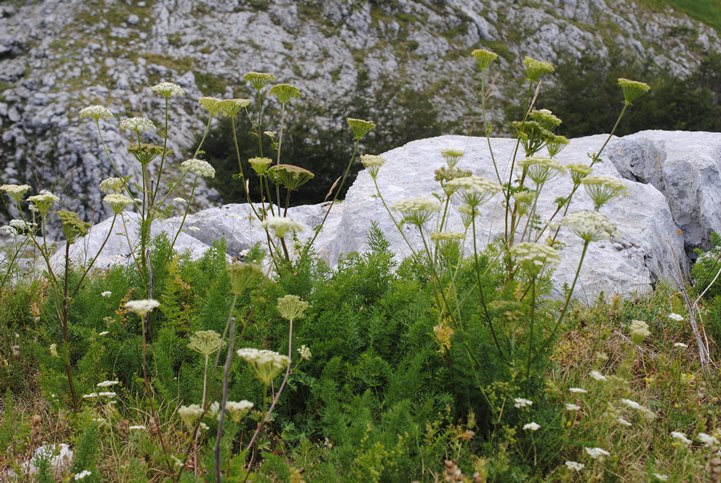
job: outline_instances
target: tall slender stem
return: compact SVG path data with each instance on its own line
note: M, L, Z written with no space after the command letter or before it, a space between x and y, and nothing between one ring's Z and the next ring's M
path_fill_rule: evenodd
M234 294L229 314L229 326L228 349L224 368L222 394L219 417L218 427L216 437L216 442L214 451L215 461L215 478L217 483L221 483L221 454L226 408L228 397L228 387L229 375L233 357L236 322L233 314L238 296Z

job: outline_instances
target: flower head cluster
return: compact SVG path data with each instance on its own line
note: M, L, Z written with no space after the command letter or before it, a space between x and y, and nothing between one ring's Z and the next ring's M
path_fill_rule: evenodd
M92 472L89 470L83 470L74 475L74 480L77 481L85 479L87 477L92 475Z
M264 385L269 386L273 380L283 369L287 367L290 361L288 357L272 351L255 349L256 348L243 348L236 351L237 355L244 360L254 369L256 376Z
M549 155L552 158L556 156L570 143L569 139L564 136L555 134L546 138L546 148Z
M309 304L298 296L292 295L287 295L278 299L277 304L277 310L282 317L287 320L295 320L302 319Z
M229 415L231 420L235 423L237 423L254 407L253 403L246 400L243 400L238 402L232 401L226 401L226 410Z
M628 194L628 189L625 183L617 179L605 176L589 176L583 179L582 183L588 195L594 203L595 209L597 210L606 203L611 200Z
M539 274L544 267L555 265L560 260L560 256L554 248L542 244L530 242L523 242L512 246L510 250L511 255L519 266L533 276Z
M96 384L96 387L104 388L107 387L111 387L120 384L120 382L116 380L107 380Z
M204 331L197 331L190 337L190 341L187 348L199 353L205 357L208 357L222 348L224 344L224 342L221 337L216 331L210 330Z
M592 370L589 374L591 378L595 380L600 382L604 382L608 380L608 378L597 370Z
M248 107L251 101L249 99L241 98L235 98L233 99L225 99L218 101L217 106L219 110L225 117L232 118L236 116L240 110Z
M286 217L273 216L269 216L260 224L267 230L271 230L279 238L285 238L288 233L299 233L303 228L301 224Z
M589 175L592 171L592 167L578 163L572 163L574 164L569 164L565 167L568 169L574 185L580 185L583 179Z
M127 130L132 131L138 134L145 132L149 132L154 131L156 127L153 122L149 119L144 117L130 117L132 118L127 118L120 121L119 126L121 130Z
M160 306L160 304L157 300L151 299L141 299L139 300L132 300L125 303L125 307L138 315L138 316L143 317L150 312L156 308Z
M432 232L430 235L430 239L435 242L444 244L457 242L463 240L466 236L466 234L462 232Z
M0 192L4 192L6 193L17 202L21 200L27 191L29 191L30 187L29 185L4 184L0 186Z
M80 237L86 236L89 232L90 224L81 220L78 214L74 212L66 210L58 210L56 214L60 218L63 233L68 243L72 244Z
M59 199L59 198L50 192L43 189L39 194L28 197L28 202L33 204L37 209L40 212L41 216L46 216L50 209Z
M636 320L632 320L629 332L632 339L634 343L639 344L647 337L651 335L648 324L644 321Z
M215 169L206 161L194 158L181 162L181 168L186 171L201 177L211 178L211 179L215 177Z
M692 442L687 436L684 432L674 431L670 433L670 434L672 438L678 441L682 444L687 446L691 444L692 444Z
M718 439L715 437L707 434L703 432L699 432L697 436L698 441L699 441L708 447L714 446L718 446L720 444Z
M142 165L146 165L153 161L156 158L164 154L168 156L172 154L172 150L168 148L156 144L148 143L137 143L129 146L128 150Z
M569 392L576 394L584 394L588 392L588 391L582 388L575 387L571 387L570 389L569 387Z
M37 223L25 221L26 220L12 219L6 228L10 231L9 236L15 236L21 234L25 235L28 234L32 234L37 231L38 227Z
M295 190L316 176L310 171L301 167L289 164L278 164L268 169L268 177L276 184L278 184L290 190Z
M524 216L529 210L536 199L537 193L533 191L519 191L512 194L512 198L514 199L515 203L515 208L518 215L520 217Z
M262 270L260 265L241 262L228 264L226 268L229 276L231 287L231 293L239 296L244 294L246 290L254 284L262 275Z
M92 105L79 110L79 118L82 119L86 118L91 119L98 121L102 119L105 120L112 118L113 116L112 112L104 106L100 105Z
M270 87L269 94L270 94L276 97L281 104L286 104L292 99L300 97L300 90L296 87L292 85L288 84L278 84Z
M562 122L562 120L553 114L550 110L546 109L542 109L538 110L534 110L530 112L529 117L533 120L539 123L544 129L552 130L559 126Z
M460 160L464 155L464 152L462 151L451 149L446 149L441 151L441 154L448 167L452 169L456 167Z
M121 213L124 209L133 204L133 200L126 196L122 194L112 193L114 194L109 194L104 197L103 201L109 204L111 208L116 215Z
M272 159L265 157L254 157L249 159L249 163L254 171L260 176L264 175L267 172L268 168L272 163Z
M475 59L478 67L482 72L488 69L489 66L497 59L498 55L494 53L484 49L476 49L471 52L471 54Z
M360 141L364 137L372 130L377 126L374 122L353 118L347 118L346 120L353 134L355 141Z
M221 99L213 97L205 96L200 98L198 102L201 106L203 108L212 116L217 116L220 111L220 107Z
M537 185L542 185L548 181L557 177L564 173L565 173L565 167L556 161L550 158L532 157L521 160L519 164L523 169L531 180Z
M475 209L487 201L501 191L501 186L493 182L478 176L472 175L470 176L459 177L448 181L445 185L452 189L459 190L465 204Z
M271 82L275 82L276 78L275 75L268 73L252 72L248 72L243 76L243 80L250 83L252 87L259 91L266 85Z
M185 95L185 91L177 84L170 82L161 82L150 88L152 92L158 94L167 99L171 97L181 96Z
M587 454L592 458L594 459L598 459L602 460L607 457L611 455L610 454L609 452L601 448L596 447L594 448L585 447L584 449Z
M618 78L618 84L621 88L624 96L624 101L626 105L629 105L638 98L645 94L651 89L649 85L645 83L622 78Z
M440 204L432 200L420 197L399 201L393 207L400 212L403 216L401 223L408 223L420 227L430 220L431 216L440 210Z
M566 403L565 405L565 409L568 411L578 411L582 408L580 406L572 403Z
M583 211L566 215L563 219L561 223L586 242L593 242L618 237L618 230L611 220L606 216L598 212Z
M297 349L298 354L301 359L304 360L309 360L312 358L312 354L310 349L305 345L301 345L301 347Z
M570 470L574 471L579 472L585 468L585 465L581 463L573 461L565 461L565 466Z
M125 182L122 178L116 177L110 177L101 181L99 187L100 191L106 194L118 193L122 191L124 186Z
M534 82L538 81L542 77L546 75L554 72L555 70L552 64L534 59L530 57L526 56L523 61L523 63L526 69L526 74L529 81Z
M376 178L380 169L385 163L385 158L381 156L377 155L361 155L360 159L362 164L365 169L367 169L371 177L374 179Z
M519 409L529 407L533 405L533 401L523 398L514 398L514 407Z
M523 426L523 430L531 431L534 432L540 429L540 425L534 422L530 422L532 423L528 423Z
M192 404L187 406L180 406L177 412L183 422L187 427L192 429L203 414L204 412L203 408L196 404Z
M680 322L684 320L684 318L682 315L675 313L669 313L667 317L671 320L678 322Z

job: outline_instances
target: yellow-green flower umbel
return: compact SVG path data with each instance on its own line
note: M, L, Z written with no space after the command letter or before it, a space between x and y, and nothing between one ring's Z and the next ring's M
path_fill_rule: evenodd
M260 350L253 348L243 348L236 351L237 355L248 363L253 369L257 378L266 386L269 386L278 374L287 367L290 361L288 357L272 351L264 350Z
M248 160L251 167L259 176L265 175L269 167L272 163L272 159L265 157L253 157Z
M364 137L372 130L376 127L375 122L352 118L347 118L346 120L353 133L354 140L359 141Z
M526 68L526 74L528 78L531 82L535 82L541 79L545 75L553 73L555 70L552 64L534 59L530 57L526 56L523 61Z
M282 318L289 320L297 320L303 318L305 314L305 311L308 307L308 303L304 301L299 297L294 295L286 295L286 296L279 298L277 302L277 309Z
M229 276L231 287L231 293L240 296L258 280L262 275L262 270L260 265L249 263L232 263L227 265L227 271Z
M310 180L314 178L314 174L308 170L298 166L287 164L279 164L272 167L268 170L268 176L273 182L291 190L295 190Z
M268 73L252 72L244 74L243 79L251 84L253 88L259 91L266 85L271 82L275 82L276 78L275 75Z
M71 244L75 242L77 238L82 237L88 234L91 225L88 223L81 220L77 213L66 210L58 210L57 214L61 221L63 233L68 243Z
M300 90L296 87L292 85L288 84L278 84L271 87L269 91L270 94L276 97L281 104L286 104L292 99L300 97Z
M618 78L618 84L621 88L624 96L624 101L626 105L631 105L633 101L645 94L651 89L649 85L645 83L622 78Z
M220 100L217 104L219 110L225 117L232 118L236 116L241 109L245 109L249 106L251 101L249 99L241 98L234 99L228 99Z
M489 66L497 59L498 55L490 51L483 49L476 49L471 52L471 54L475 59L478 67L482 72L488 69Z
M206 331L197 331L190 337L190 341L188 347L192 350L199 353L205 357L208 357L222 348L224 343L219 333L212 330L208 330Z

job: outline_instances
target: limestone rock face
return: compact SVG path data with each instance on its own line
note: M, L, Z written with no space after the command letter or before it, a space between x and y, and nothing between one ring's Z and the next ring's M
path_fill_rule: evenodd
M708 249L711 232L721 233L721 158L721 133L694 132L644 131L617 140L609 146L608 157L624 177L652 185L665 195L670 210L678 226L683 232L688 255L692 256L694 247Z
M517 84L525 54L554 63L562 56L594 52L604 56L613 47L643 62L649 58L678 75L687 74L698 65L703 52L721 50L721 40L712 28L673 11L655 12L638 7L634 0L556 0L512 3L504 0L474 0L371 2L352 0L236 0L189 0L123 1L41 0L0 6L0 183L33 183L33 190L50 189L62 196L62 207L76 211L87 221L96 222L110 214L96 193L98 182L113 173L92 123L77 119L79 109L101 102L119 118L146 114L159 122L163 116L163 102L147 88L159 81L176 81L188 94L170 103L171 145L176 154L169 169L187 157L203 128L206 117L196 102L201 95L249 97L252 93L241 77L250 70L273 72L280 81L299 85L304 99L319 102L320 112L364 84L363 93L371 101L383 78L405 85L422 94L430 92L443 120L464 119L477 101L473 62L468 53L477 47L498 47L498 93ZM127 149L130 137L117 131L117 119L105 124L105 140L123 174L139 179L138 163L128 162ZM202 182L196 191L201 208L217 205L217 194Z
M629 194L627 198L610 202L600 210L617 225L621 236L617 241L604 241L591 244L576 288L578 297L593 300L599 293L628 295L634 292L647 292L658 279L680 280L688 268L684 251L684 239L679 233L670 209L662 193L652 185L627 180ZM443 165L441 150L448 149L465 151L460 166L490 180L497 180L486 139L460 136L444 136L417 141L385 153L386 163L380 170L377 183L388 206L401 200L418 196L431 197L433 192L441 193L439 185L434 181L434 171ZM396 252L408 255L410 251L377 196L370 175L363 171L347 194L344 211L331 252L331 260L349 251L362 250L371 221L378 223ZM582 241L562 228L558 239L565 244L561 262L554 274L554 285L558 291L566 284L570 285L581 254ZM482 245L504 233L504 208L497 197L483 208L483 213L477 224L477 240ZM606 137L600 135L575 139L557 157L562 164L576 163L589 164L588 154L597 152ZM542 219L547 219L555 209L554 199L569 193L573 184L567 176L547 184L542 193L539 205ZM509 165L515 145L513 139L492 139L493 153L502 179L507 182ZM583 190L578 190L568 213L594 209L591 200ZM594 166L594 174L622 178L613 164L606 162ZM421 239L415 227L404 226L406 237L416 250L422 249ZM449 231L463 231L459 215L452 211ZM472 253L473 247L470 239L466 245L466 254Z
M609 202L600 210L616 224L620 234L617 239L591 243L576 289L576 297L591 302L601 293L626 296L649 291L658 280L681 281L688 271L687 250L708 240L709 230L721 230L721 205L718 201L719 169L717 160L721 157L721 135L705 133L642 132L631 136L613 139L601 157L607 161L596 164L593 174L625 179L629 196ZM413 142L383 154L386 159L377 179L383 198L391 208L396 202L413 197L431 197L441 189L434 177L434 171L444 165L441 152L447 148L465 152L459 167L490 180L498 180L485 138L444 136ZM411 253L378 196L370 175L363 170L351 187L344 201L334 206L323 230L315 243L316 253L333 265L345 254L366 249L367 234L373 222L377 223L400 258ZM222 237L226 239L229 256L236 255L258 243L265 244L265 234L248 204L235 204L204 210L188 217L176 245L178 251L187 251L196 259L215 241ZM561 295L564 285L570 285L581 255L582 241L562 227L558 238L565 246L553 279L556 295ZM476 239L479 250L504 232L504 208L498 196L485 205L477 223ZM563 164L589 164L589 154L597 152L606 139L605 134L574 139L556 158ZM122 235L112 235L96 266L102 268L113 264L130 262L128 244L122 224L116 222L114 230ZM572 184L567 174L547 184L539 200L539 212L545 221L555 209L555 199L569 194ZM77 242L71 252L74 260L83 262L96 254L110 226L110 219L92 228L90 236ZM309 205L289 209L289 216L303 225L300 241L307 240L326 212L328 205ZM514 139L492 138L491 145L499 175L505 183L509 177L509 162L515 147ZM593 209L593 203L582 188L575 195L568 213ZM153 233L165 232L174 237L181 220L176 217L155 223ZM405 235L415 251L423 247L417 228L404 226ZM462 231L461 218L453 206L449 214L449 231ZM134 216L126 214L130 245L137 243ZM470 236L465 247L466 256L474 253Z

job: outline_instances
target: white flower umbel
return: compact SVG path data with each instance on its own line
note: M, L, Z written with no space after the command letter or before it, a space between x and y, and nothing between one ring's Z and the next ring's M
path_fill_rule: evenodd
M230 417L233 422L237 423L254 407L254 403L245 400L237 402L233 401L227 401L226 406L226 410Z
M34 205L38 210L42 216L46 216L50 209L59 199L59 198L52 193L43 189L39 194L28 197L28 202Z
M593 448L585 447L584 450L591 458L596 459L602 460L607 457L611 455L609 452L601 448L595 447Z
M605 176L589 176L583 179L582 183L588 196L593 200L595 209L597 210L609 201L619 197L626 196L628 192L628 188L624 182L617 179Z
M551 158L532 157L521 160L519 164L526 173L528 177L537 185L542 185L548 181L556 178L564 173L565 173L565 167Z
M651 335L648 324L646 322L638 320L633 320L631 323L629 332L632 339L634 343L639 344L647 337Z
M302 231L302 225L286 217L273 216L269 216L260 224L266 229L271 231L279 238L285 238L288 233L297 233Z
M568 411L578 411L582 408L580 406L572 403L566 403L565 405L565 409Z
M372 178L376 178L381 167L385 164L385 160L382 156L374 155L361 155L360 159L363 166L368 171Z
M177 412L184 424L189 428L193 428L195 424L203 414L203 408L196 404L192 404L187 406L180 406Z
M122 194L112 193L114 194L109 194L104 197L103 201L109 205L114 213L114 214L118 215L128 207L134 203L134 201L128 197Z
M654 472L653 474L654 478L658 481L668 481L669 478L668 475Z
M673 343L674 347L681 348L688 348L688 345L684 343L678 342L677 343Z
M570 470L574 471L579 472L585 468L585 465L581 463L573 461L565 461L565 466Z
M84 470L74 475L73 479L76 481L84 479L92 474L92 472L88 470Z
M109 177L101 181L99 187L100 191L106 194L120 193L123 189L124 185L124 179L117 177Z
M478 176L473 175L460 177L449 180L446 184L453 192L459 192L465 204L473 208L476 208L483 204L497 194L501 192L502 187L498 184Z
M528 423L523 426L523 430L534 432L540 429L540 425L534 422L530 422L532 423Z
M582 388L575 387L571 387L570 389L569 387L569 392L577 394L583 394L588 393L588 391Z
M185 95L185 91L177 84L170 82L161 82L152 87L151 86L151 91L162 96L166 99L172 97Z
M214 179L215 175L215 169L206 161L194 158L185 161L181 163L181 167L184 171L189 172L198 176Z
M305 345L301 345L301 347L297 349L299 356L302 360L309 360L312 358L312 354L310 349Z
M511 246L510 253L517 264L531 275L537 275L545 267L549 267L555 265L560 260L560 256L556 250L546 245L530 242L524 242Z
M607 381L607 377L602 374L598 371L594 370L590 372L589 376L595 380L603 382Z
M156 130L156 126L154 124L150 119L143 117L133 117L131 118L127 118L120 121L119 126L121 130L127 130L132 131L138 134L144 132L148 132Z
M96 384L96 387L104 388L109 387L111 387L119 384L119 381L115 380L107 380Z
M255 349L256 348L243 348L236 351L237 355L244 360L254 369L256 376L264 385L269 386L273 380L283 369L287 367L290 361L288 357L272 351Z
M533 405L533 401L523 398L514 398L514 407L517 408L524 408L529 407Z
M669 313L667 317L671 320L678 322L680 322L684 320L684 318L682 315L675 313Z
M566 215L561 222L566 227L586 242L592 242L604 240L611 238L618 238L619 234L615 224L606 216L597 212L584 211Z
M112 118L113 116L112 112L104 106L100 105L92 105L79 110L79 118L81 119L85 118L92 119L98 121L102 119L105 120Z
M143 317L148 313L161 305L157 300L151 299L142 299L140 300L132 300L125 303L125 307L134 312L141 317Z
M676 440L682 444L687 446L692 444L692 442L687 436L684 432L674 431L670 433L671 437Z
M19 201L31 187L28 185L4 184L0 186L0 192L4 192L17 201Z
M434 213L440 211L440 204L433 200L421 197L417 197L411 199L403 200L395 203L394 208L402 214L402 218L401 223L406 223L421 227L428 222Z
M704 444L707 447L720 445L719 444L719 440L715 437L707 434L703 432L699 432L697 436L697 440Z

